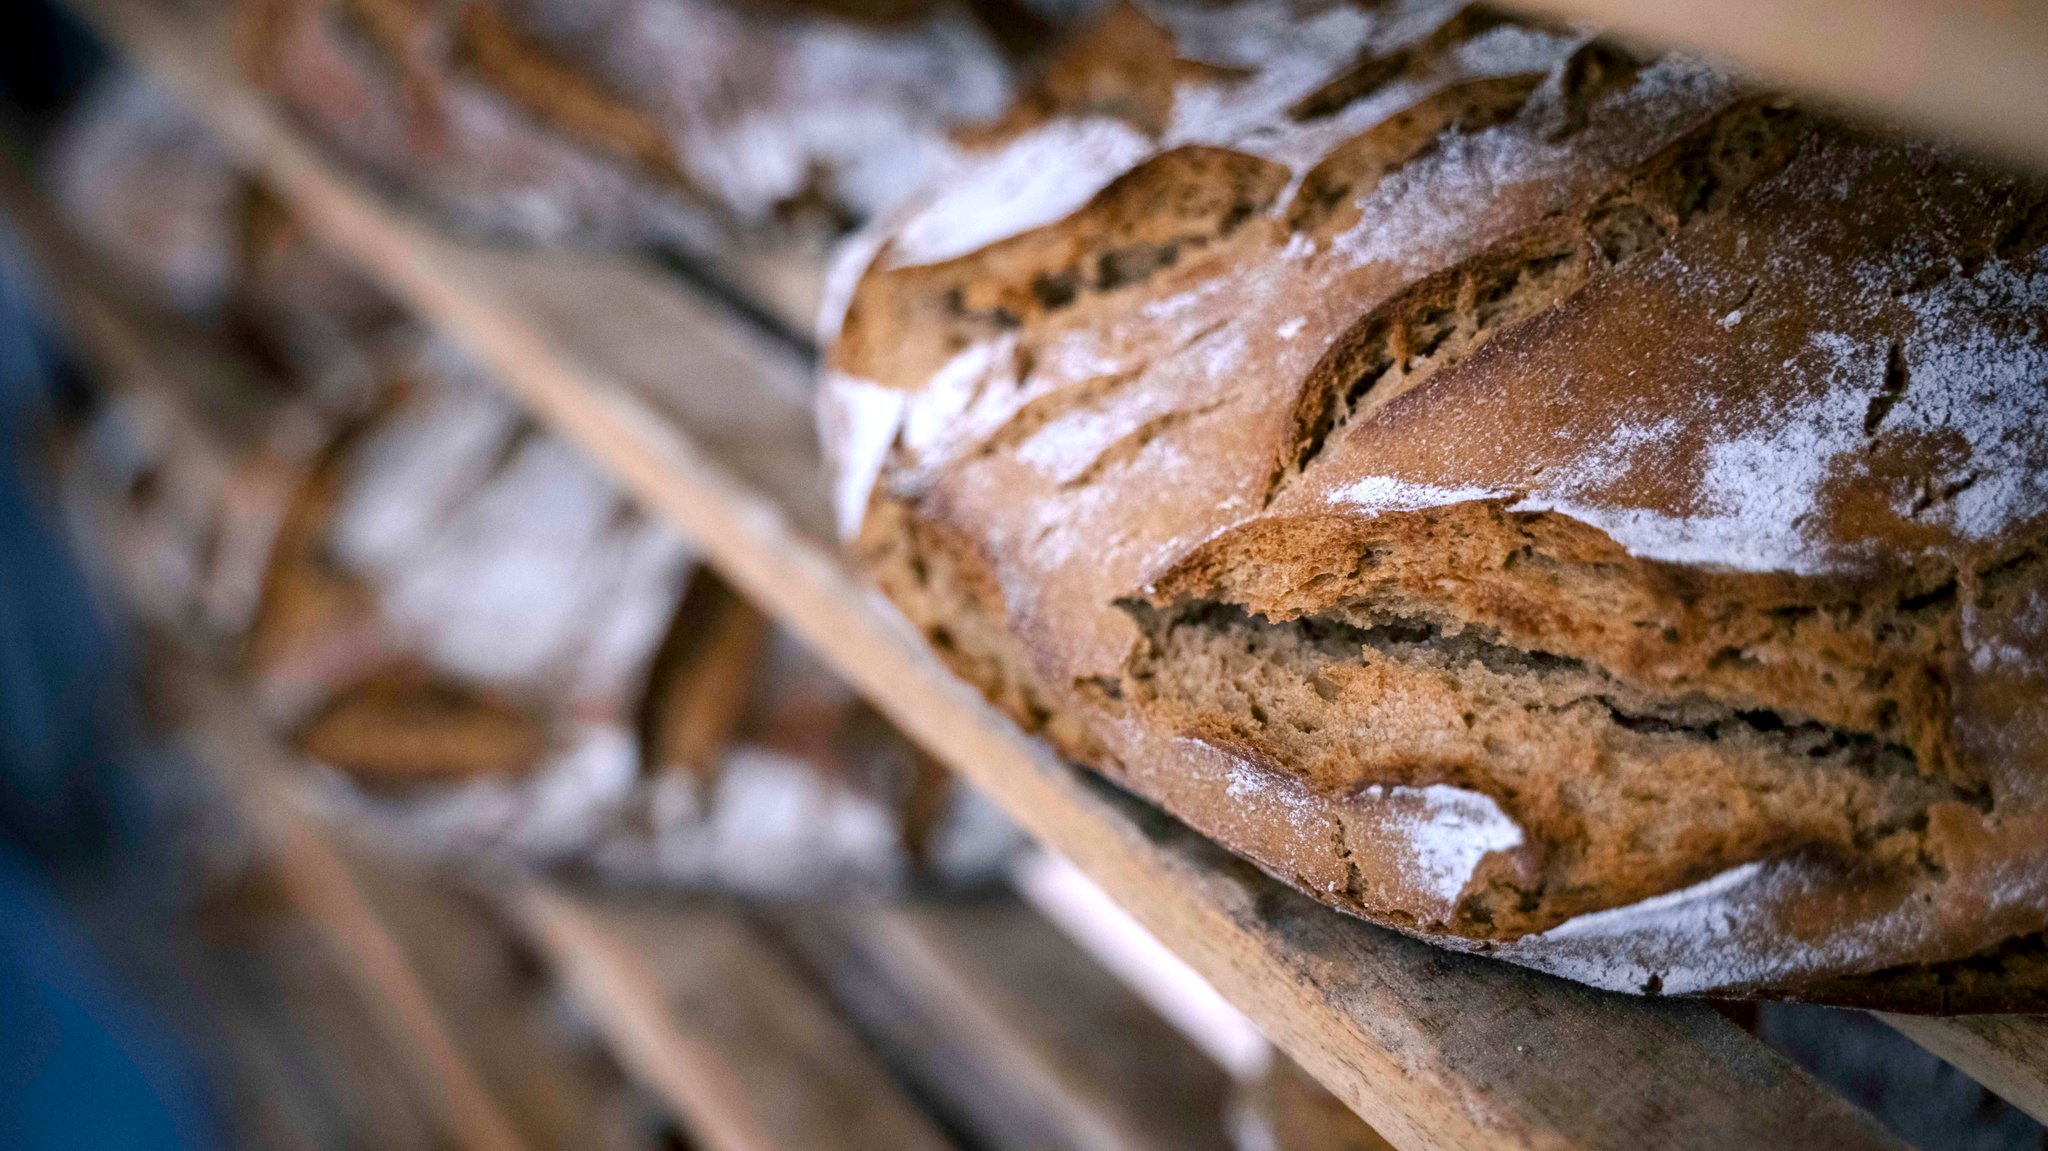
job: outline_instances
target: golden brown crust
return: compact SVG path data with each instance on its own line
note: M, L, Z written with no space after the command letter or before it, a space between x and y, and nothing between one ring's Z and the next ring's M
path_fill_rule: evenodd
M1147 142L1084 119L1048 121L945 188L883 244L849 306L828 395L849 477L880 466L856 546L926 634L977 636L968 674L1033 727L1088 733L1061 745L1325 902L1415 933L1624 990L1843 996L1862 974L1956 964L2048 926L2048 704L2048 441L2048 270L2041 189L1937 151L1817 119L1682 59L1637 60L1608 45L1461 9L1364 17L1332 7L1259 41L1265 55L1238 80L1177 83L1164 136ZM2039 981L1981 963L1942 999L1893 976L1868 984L1906 1007L2006 1004L2040 996ZM1095 195L1010 196L1010 221L975 218L1021 156ZM972 579L904 579L921 556L972 556ZM1215 31L1161 9L1160 25L1192 39ZM1357 49L1323 50L1350 18ZM1098 272L1145 251L1133 275Z
M1177 83L1231 76L1230 70L1182 58L1175 51L1171 34L1130 0L1118 0L1078 39L1051 60L1035 84L1014 102L1003 118L983 129L969 129L964 138L970 143L984 146L1005 141L1057 117L1113 116L1156 138L1167 129Z
M676 158L674 141L652 115L627 103L521 30L499 9L481 3L464 6L456 14L456 57L534 117L574 140L616 154L673 183L686 194L697 194L693 182Z
M537 767L547 749L547 731L543 720L489 690L457 685L422 668L400 665L355 684L333 696L294 733L294 743L306 756L347 773L371 787L454 783L479 777L517 775Z

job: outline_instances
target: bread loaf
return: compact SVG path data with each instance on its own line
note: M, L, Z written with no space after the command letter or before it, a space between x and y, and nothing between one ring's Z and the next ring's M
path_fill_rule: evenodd
M92 357L101 398L74 451L67 483L94 520L123 590L146 617L244 675L253 699L315 769L313 794L341 819L453 858L483 854L579 863L634 881L785 897L839 891L889 895L924 880L972 885L1000 873L1017 836L751 610L573 448L536 427L475 365L407 325L373 289L307 241L279 203L241 179L162 92L119 77L80 110L61 138L53 181L72 219L119 273L102 284L149 334L127 356Z
M2048 1007L2048 435L2048 200L2042 187L1942 149L1812 114L1680 55L1648 58L1577 30L1520 24L1479 6L1124 6L1072 75L852 258L865 266L838 329L820 418L839 473L842 524L881 585L960 673L1053 743L1328 904L1420 937L1626 992L1801 996L1929 1011Z
M709 250L779 235L786 240L833 233L891 203L935 167L953 125L993 117L1008 94L1008 66L968 14L947 5L843 5L848 11L767 10L709 0L491 0L479 3L395 3L390 0L246 0L238 14L242 54L250 73L341 154L470 230L530 240L608 244L663 241Z
M81 233L136 290L161 298L173 308L202 316L224 310L236 272L235 222L246 185L203 129L155 83L117 71L84 93L59 128L45 156L50 193Z
M118 546L109 550L130 592L199 646L224 653L248 632L276 531L315 459L343 425L361 416L374 398L377 351L400 327L396 313L380 293L312 243L275 201L239 173L176 102L146 78L116 71L99 80L66 117L40 164L64 222L83 239L72 274L91 281L107 309L139 326L118 355L89 340L83 348L90 367L108 377L85 433L74 478L83 481Z

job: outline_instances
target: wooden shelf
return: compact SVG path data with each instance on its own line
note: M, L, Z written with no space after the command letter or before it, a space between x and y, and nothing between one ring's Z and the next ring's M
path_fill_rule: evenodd
M643 900L584 896L533 886L514 900L528 931L606 1036L617 1059L671 1107L705 1151L947 1151L951 1143L905 1094L829 1005L753 926L726 911L663 906Z
M673 522L744 595L798 635L905 732L983 790L1043 844L1071 860L1393 1143L1404 1148L1853 1148L1898 1146L1867 1118L1702 1004L1615 996L1477 958L1451 954L1340 916L1272 881L1164 816L1053 757L945 671L893 609L846 568L829 538L824 483L810 426L808 365L791 346L763 337L644 263L627 257L500 249L450 239L387 205L327 163L235 77L218 23L139 0L78 0L107 38L183 98L246 165L290 201L307 227L493 368L536 415L599 460L620 483ZM549 906L537 912L562 931Z
M2048 1125L2048 1016L1987 1016L1946 1019L1884 1014L1886 1022L2039 1121Z
M1994 154L2048 171L2048 5L2022 0L1995 4L1960 0L1660 0L1509 0L1509 6L1539 15L1588 22L1653 44L1705 51L1801 93L1947 135Z
M174 645L159 642L152 693L156 706L167 710L269 851L281 886L306 911L360 999L376 1013L413 1082L420 1085L446 1138L464 1151L520 1151L525 1145L514 1124L483 1084L454 1031L384 918L374 909L346 859L324 831L302 814L287 794L275 745L228 688L175 651Z

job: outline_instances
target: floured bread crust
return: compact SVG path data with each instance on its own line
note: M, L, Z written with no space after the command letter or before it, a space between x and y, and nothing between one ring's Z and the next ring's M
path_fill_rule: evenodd
M571 863L629 882L738 891L766 897L896 893L922 882L976 884L998 874L1016 838L814 662L766 633L765 623L691 560L683 540L642 512L571 445L546 434L453 349L433 346L406 359L393 403L334 443L296 494L273 549L244 660L252 692L306 760L328 769L308 778L312 796L342 819L438 856Z
M245 0L238 11L240 53L247 71L341 153L464 227L483 233L540 241L609 244L667 241L709 250L768 235L789 239L835 233L891 204L933 172L947 153L949 128L994 117L1009 94L1009 67L967 12L942 5L862 4L808 11L704 0L492 0L474 3L431 0Z
M1480 7L1245 4L1221 8L1123 8L1104 50L1151 35L1175 47L1175 66L1097 64L1083 101L1046 96L878 241L838 329L822 418L839 470L841 520L881 584L960 672L1053 742L1327 903L1414 934L1623 991L1807 996L1930 1011L2048 1008L2048 586L2048 192L1948 153L1822 119L1676 55L1646 60L1577 30L1523 26Z
M117 299L162 339L189 340L193 357L92 356L98 402L63 454L66 498L92 525L123 594L144 616L229 671L313 769L298 778L313 800L356 829L448 858L570 863L620 880L784 898L895 894L932 885L973 886L999 879L1020 839L1000 814L940 770L707 571L690 563L681 539L641 512L577 451L544 433L455 349L426 342L372 287L312 245L284 205L247 184L168 95L132 78L112 77L64 128L51 181L65 211L117 279Z

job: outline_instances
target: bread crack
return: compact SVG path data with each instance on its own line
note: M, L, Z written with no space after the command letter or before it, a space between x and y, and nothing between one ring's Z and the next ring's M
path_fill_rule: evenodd
M1589 121L1591 108L1609 93L1626 89L1633 84L1646 64L1610 40L1594 37L1577 47L1556 72L1556 120L1543 135L1552 142L1562 141L1583 130Z
M1162 727L1237 744L1294 774L1336 806L1372 787L1446 784L1486 794L1528 830L1543 859L1536 881L1502 879L1459 908L1464 931L1513 935L1593 910L1674 889L1751 860L1810 850L1900 868L1921 868L1929 808L1950 801L1989 811L1989 791L1924 773L1913 749L1872 732L1695 691L1655 692L1622 681L1588 660L1506 644L1484 627L1455 620L1386 614L1366 626L1328 613L1277 620L1216 600L1182 600L1161 608L1132 600L1121 604L1144 636L1124 668L1123 703Z
M1214 412L1222 407L1225 402L1220 400L1193 408L1175 409L1148 418L1130 432L1113 442L1092 459L1078 472L1060 484L1060 488L1069 490L1089 485L1102 477L1110 469L1133 460L1158 437L1177 427Z
M1421 38L1388 50L1369 55L1295 103L1288 112L1295 121L1310 121L1334 115L1345 107L1400 78L1427 70L1459 45L1497 27L1513 22L1508 15L1482 4L1465 5Z
M1330 151L1304 176L1286 211L1289 230L1324 237L1343 230L1357 219L1356 203L1395 171L1434 151L1447 133L1472 133L1510 121L1518 115L1544 79L1544 73L1524 73L1465 81L1442 88Z
M1864 428L1866 436L1875 436L1891 410L1903 397L1910 383L1910 374L1904 358L1903 349L1899 340L1893 339L1889 344L1881 389L1870 399L1865 415Z
M1019 332L1024 339L1086 302L1108 297L1135 298L1134 289L1165 276L1192 276L1270 224L1267 213L1291 179L1286 168L1272 161L1226 148L1188 144L1154 155L1116 179L1070 216L943 263L896 268L865 278L848 311L834 356L847 371L886 383L920 384L962 349L1002 333Z
M1577 294L1608 268L1662 249L1688 222L1725 209L1736 195L1786 165L1808 130L1804 120L1780 102L1758 99L1738 103L1669 146L1654 159L1614 183L1570 219L1549 221L1413 284L1352 323L1308 374L1297 400L1292 436L1275 463L1267 485L1267 503L1319 456L1333 434L1426 379L1465 360L1495 334L1552 309Z

